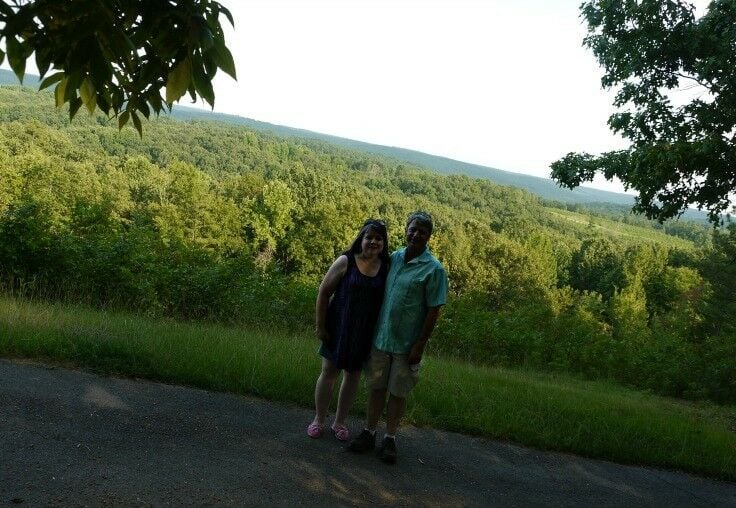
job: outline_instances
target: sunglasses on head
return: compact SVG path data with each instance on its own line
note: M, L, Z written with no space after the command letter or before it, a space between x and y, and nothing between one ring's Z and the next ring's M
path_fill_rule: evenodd
M363 226L367 226L369 225L373 226L377 226L385 228L386 227L386 223L382 220L378 219L369 219L364 222Z

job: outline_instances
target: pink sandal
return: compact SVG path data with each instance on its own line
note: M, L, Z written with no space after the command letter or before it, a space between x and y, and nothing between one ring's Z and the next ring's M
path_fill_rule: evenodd
M307 435L311 438L318 438L322 437L324 430L324 425L321 425L316 422L312 422L307 428Z
M344 425L335 423L331 427L332 432L335 437L340 441L348 441L350 436L349 429Z

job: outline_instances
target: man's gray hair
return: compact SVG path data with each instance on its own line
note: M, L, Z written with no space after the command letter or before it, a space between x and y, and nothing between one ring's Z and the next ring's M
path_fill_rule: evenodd
M415 211L408 216L406 224L407 228L411 222L416 221L421 225L428 228L431 235L433 228L433 219L431 215L427 212L421 211Z

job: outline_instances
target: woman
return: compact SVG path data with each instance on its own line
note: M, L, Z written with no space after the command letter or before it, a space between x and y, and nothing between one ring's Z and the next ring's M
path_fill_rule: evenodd
M373 219L366 221L350 248L338 257L328 270L320 286L316 304L316 335L322 342L319 352L323 357L321 373L316 383L315 394L316 416L307 429L307 434L314 439L323 435L328 408L339 371L343 371L335 420L330 428L338 440L345 441L349 439L349 430L344 423L355 398L362 368L370 352L375 325L383 298L389 256L386 226L384 222Z

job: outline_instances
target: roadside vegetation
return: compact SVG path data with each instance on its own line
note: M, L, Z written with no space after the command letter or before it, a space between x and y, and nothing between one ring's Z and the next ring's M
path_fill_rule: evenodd
M543 449L564 451L618 462L672 468L728 479L736 480L736 408L704 403L684 403L622 388L611 383L584 381L565 376L475 366L463 361L431 355L424 362L425 375L410 399L407 419L414 424L507 440ZM128 313L95 310L78 305L46 304L4 297L0 299L0 355L12 358L29 358L89 369L102 374L144 378L214 390L246 394L308 407L313 403L312 387L319 368L315 338L266 326L237 327L147 318ZM353 412L360 418L365 409L365 397L362 392Z

